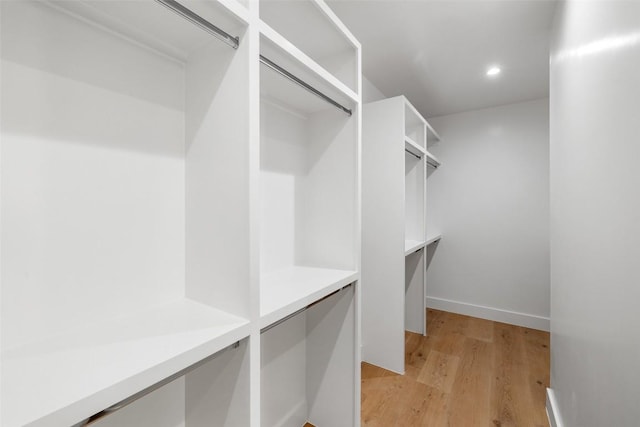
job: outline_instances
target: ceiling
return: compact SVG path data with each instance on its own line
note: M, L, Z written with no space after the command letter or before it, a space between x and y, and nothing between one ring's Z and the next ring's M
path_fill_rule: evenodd
M405 95L425 117L431 117L547 97L549 84L548 70L550 33L556 2L551 0L330 0L329 5L362 44L363 74L387 96ZM497 63L503 71L491 79L485 75L488 67Z

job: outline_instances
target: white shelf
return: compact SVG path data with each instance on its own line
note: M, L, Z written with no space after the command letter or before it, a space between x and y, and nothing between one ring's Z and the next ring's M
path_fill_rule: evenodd
M435 234L437 235L429 236L427 238L426 243L425 245L427 246L435 242L440 240L442 238L442 234Z
M359 101L359 96L355 91L348 87L280 34L264 22L260 22L260 28L261 40L260 53L303 80L307 83L339 102L346 104L352 104Z
M405 256L406 256L416 251L425 246L425 242L423 241L407 240L405 240Z
M426 151L426 156L430 159L431 159L434 164L435 162L435 166L436 168L440 166L441 164L441 162L434 156L430 153L431 152Z
M304 0L291 2L271 1L264 1L260 3L259 12L260 21L287 40L298 50L321 67L335 79L355 92L358 86L358 53L359 43L326 4L320 0Z
M290 268L263 275L261 281L260 327L263 328L283 318L337 290L357 280L359 275L354 271L317 268L295 266Z
M187 299L183 299L165 306L145 310L132 315L93 325L84 325L76 331L9 351L2 355L3 426L20 426L39 421L38 425L71 425L134 394L248 336L250 324L247 320Z
M428 154L424 148L420 147L417 143L407 136L405 136L405 149L406 149L412 152L412 153L421 157Z
M169 11L161 5L154 2L108 2L82 0L69 2L48 1L43 4L62 11L101 28L106 28L122 37L183 62L187 62L190 54L203 45L211 42L211 35L184 19ZM192 11L233 36L242 34L249 20L249 14L247 9L234 0L226 0L222 2L189 2L185 4ZM211 43L212 48L224 48L224 43Z

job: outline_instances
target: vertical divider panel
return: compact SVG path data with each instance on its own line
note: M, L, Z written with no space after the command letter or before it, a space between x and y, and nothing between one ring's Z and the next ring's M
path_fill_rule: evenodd
M235 50L213 39L191 55L187 68L186 151L186 296L190 298L249 319L249 173L249 133L245 122L249 107L248 82L249 43L243 43Z
M405 317L405 329L411 332L423 334L425 330L424 319L424 297L425 263L425 249L423 248L405 257L405 302L406 306Z
M260 427L261 423L261 344L260 321L260 237L261 233L260 214L260 89L260 62L259 1L249 1L248 5L250 24L245 40L248 46L248 70L249 74L248 89L249 107L248 124L250 149L249 154L249 193L250 197L249 222L249 272L250 294L250 313L251 327L249 343L250 363L250 427Z
M399 373L404 373L404 330L405 316L404 287L405 201L404 197L405 187L404 178L405 156L402 146L404 139L404 102L402 96L367 104L363 109L362 175L362 328L363 360Z
M306 392L310 403L309 412L309 421L316 426L328 426L341 427L353 426L360 417L356 412L355 391L356 385L353 380L356 374L353 362L355 349L353 345L357 337L355 326L355 284L307 310L306 316L307 350L306 348L307 368Z

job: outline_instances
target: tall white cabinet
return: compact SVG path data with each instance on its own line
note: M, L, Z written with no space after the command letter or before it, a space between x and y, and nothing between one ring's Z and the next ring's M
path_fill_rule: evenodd
M426 190L427 168L435 167L437 160L427 152L428 135L436 135L426 121L403 95L364 105L363 113L362 189L363 217L363 242L362 265L363 299L362 322L363 360L399 373L404 373L404 353L405 331L426 334L425 306L426 268L425 246L439 239L435 236L427 238L427 194Z
M253 2L185 0L127 1L24 1L1 2L1 259L1 425L8 426L104 425L109 426L300 426L308 421L317 426L359 426L360 194L360 45L322 0L291 2Z

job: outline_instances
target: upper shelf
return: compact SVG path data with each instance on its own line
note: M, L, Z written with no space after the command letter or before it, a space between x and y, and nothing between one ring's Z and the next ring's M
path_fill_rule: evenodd
M269 27L271 31L276 32L286 40L295 41L295 47L319 65L341 83L355 93L358 89L358 50L360 45L353 36L325 3L321 1L313 0L284 1L278 0L266 0L259 3L259 14L264 27Z
M430 166L436 168L440 166L441 164L441 162L434 156L428 151L426 151L427 161L428 166Z
M427 154L426 150L422 147L421 147L414 141L410 138L405 136L405 149L417 156L422 157Z
M290 268L266 274L261 277L260 327L264 328L276 322L343 287L357 280L359 275L354 271L295 266Z
M358 100L357 94L345 86L292 45L278 35L263 24L261 37L260 54L293 75L348 109L354 110ZM274 101L281 106L294 110L305 115L324 110L336 108L324 100L306 90L296 83L264 65L260 69L261 86L261 94L264 99Z
M427 236L427 239L425 245L427 246L431 244L440 240L441 240L442 236L442 234L436 233L436 234L429 236Z
M42 4L79 18L88 24L100 27L111 33L135 42L159 53L185 63L191 52L214 40L214 36L159 2L149 1L57 1L47 0ZM206 2L194 0L180 0L178 3L233 37L241 37L247 24L248 14L245 8L234 1L222 3L215 1ZM219 42L211 45L227 48L224 43Z
M78 330L2 353L2 426L26 426L37 421L39 425L72 425L190 366L249 335L249 321L187 299L183 299L162 307L142 310L133 315L91 325L82 325Z

